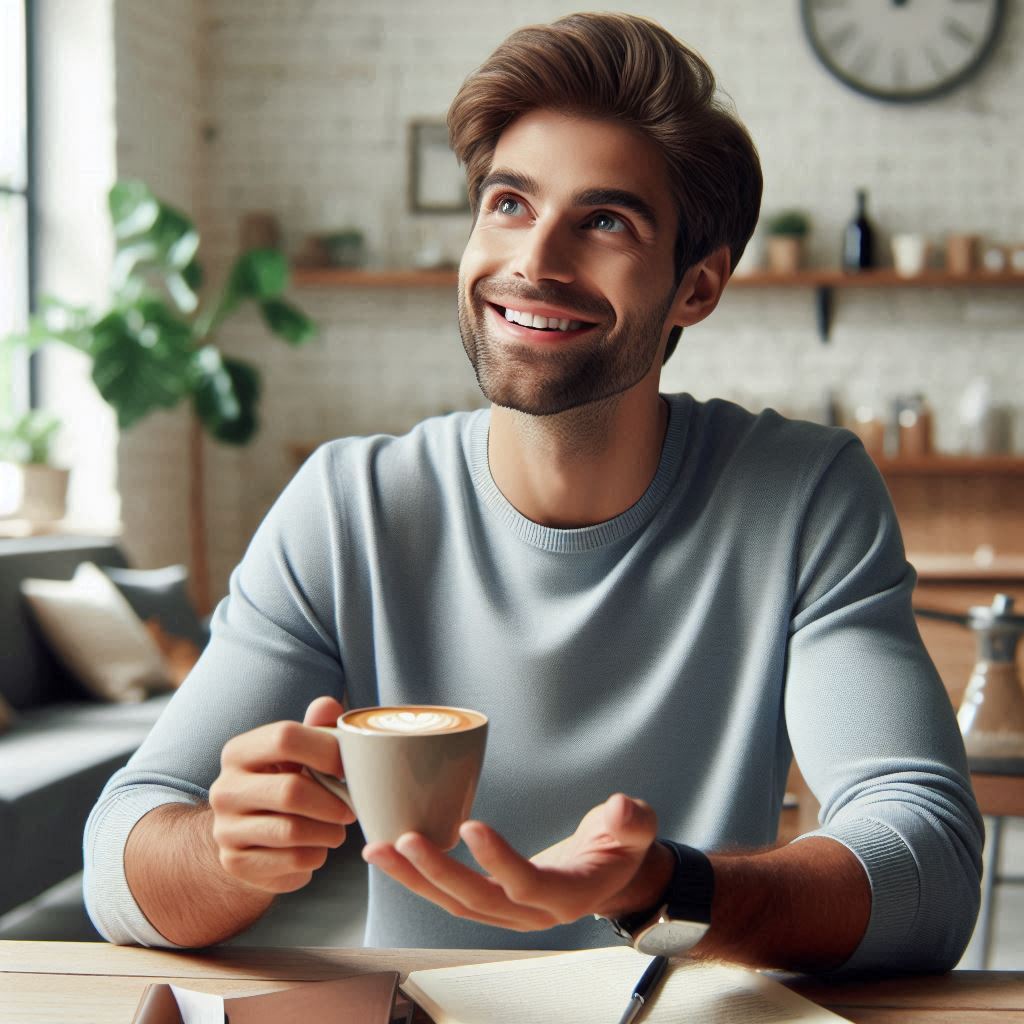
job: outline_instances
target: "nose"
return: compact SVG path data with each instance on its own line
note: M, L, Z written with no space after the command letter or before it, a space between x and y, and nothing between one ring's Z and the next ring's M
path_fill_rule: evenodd
M544 223L537 221L528 229L518 232L514 251L509 268L513 275L532 283L539 283L546 280L568 283L574 280L575 274L571 240L565 227L554 221Z

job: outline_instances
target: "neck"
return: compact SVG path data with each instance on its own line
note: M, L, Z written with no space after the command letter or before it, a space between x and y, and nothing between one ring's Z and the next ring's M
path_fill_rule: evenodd
M668 423L668 404L658 395L656 378L649 387L637 386L622 394L553 416L539 417L492 405L488 446L488 458L492 479L507 500L525 517L546 527L577 528L607 521L623 513L641 498L656 474Z

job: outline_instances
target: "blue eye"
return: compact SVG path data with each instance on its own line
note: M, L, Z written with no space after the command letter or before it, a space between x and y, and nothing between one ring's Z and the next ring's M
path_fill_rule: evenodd
M503 214L509 216L513 216L520 206L519 201L509 196L501 196L495 204L494 209Z
M591 222L599 231L612 233L624 231L626 226L624 221L615 216L605 212L601 212L594 215Z

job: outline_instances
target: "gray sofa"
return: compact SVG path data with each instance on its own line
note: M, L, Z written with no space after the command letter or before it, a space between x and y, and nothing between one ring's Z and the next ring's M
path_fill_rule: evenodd
M126 567L125 556L114 542L98 539L38 537L22 540L0 540L0 691L17 714L12 728L0 737L0 915L82 869L82 833L89 811L112 773L125 763L144 738L169 698L166 694L135 704L105 704L89 697L64 670L45 644L18 589L23 578L70 579L80 562L90 561L102 566Z

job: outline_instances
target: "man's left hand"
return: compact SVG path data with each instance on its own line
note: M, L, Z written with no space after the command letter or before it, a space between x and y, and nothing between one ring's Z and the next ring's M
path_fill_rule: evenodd
M494 830L480 821L465 821L459 833L485 874L457 862L420 833L406 833L393 844L369 843L363 850L363 859L413 891L456 916L515 931L542 930L595 913L615 918L653 904L667 884L672 868L672 853L656 841L657 815L646 802L617 793L585 815L575 833L528 859L520 855Z

